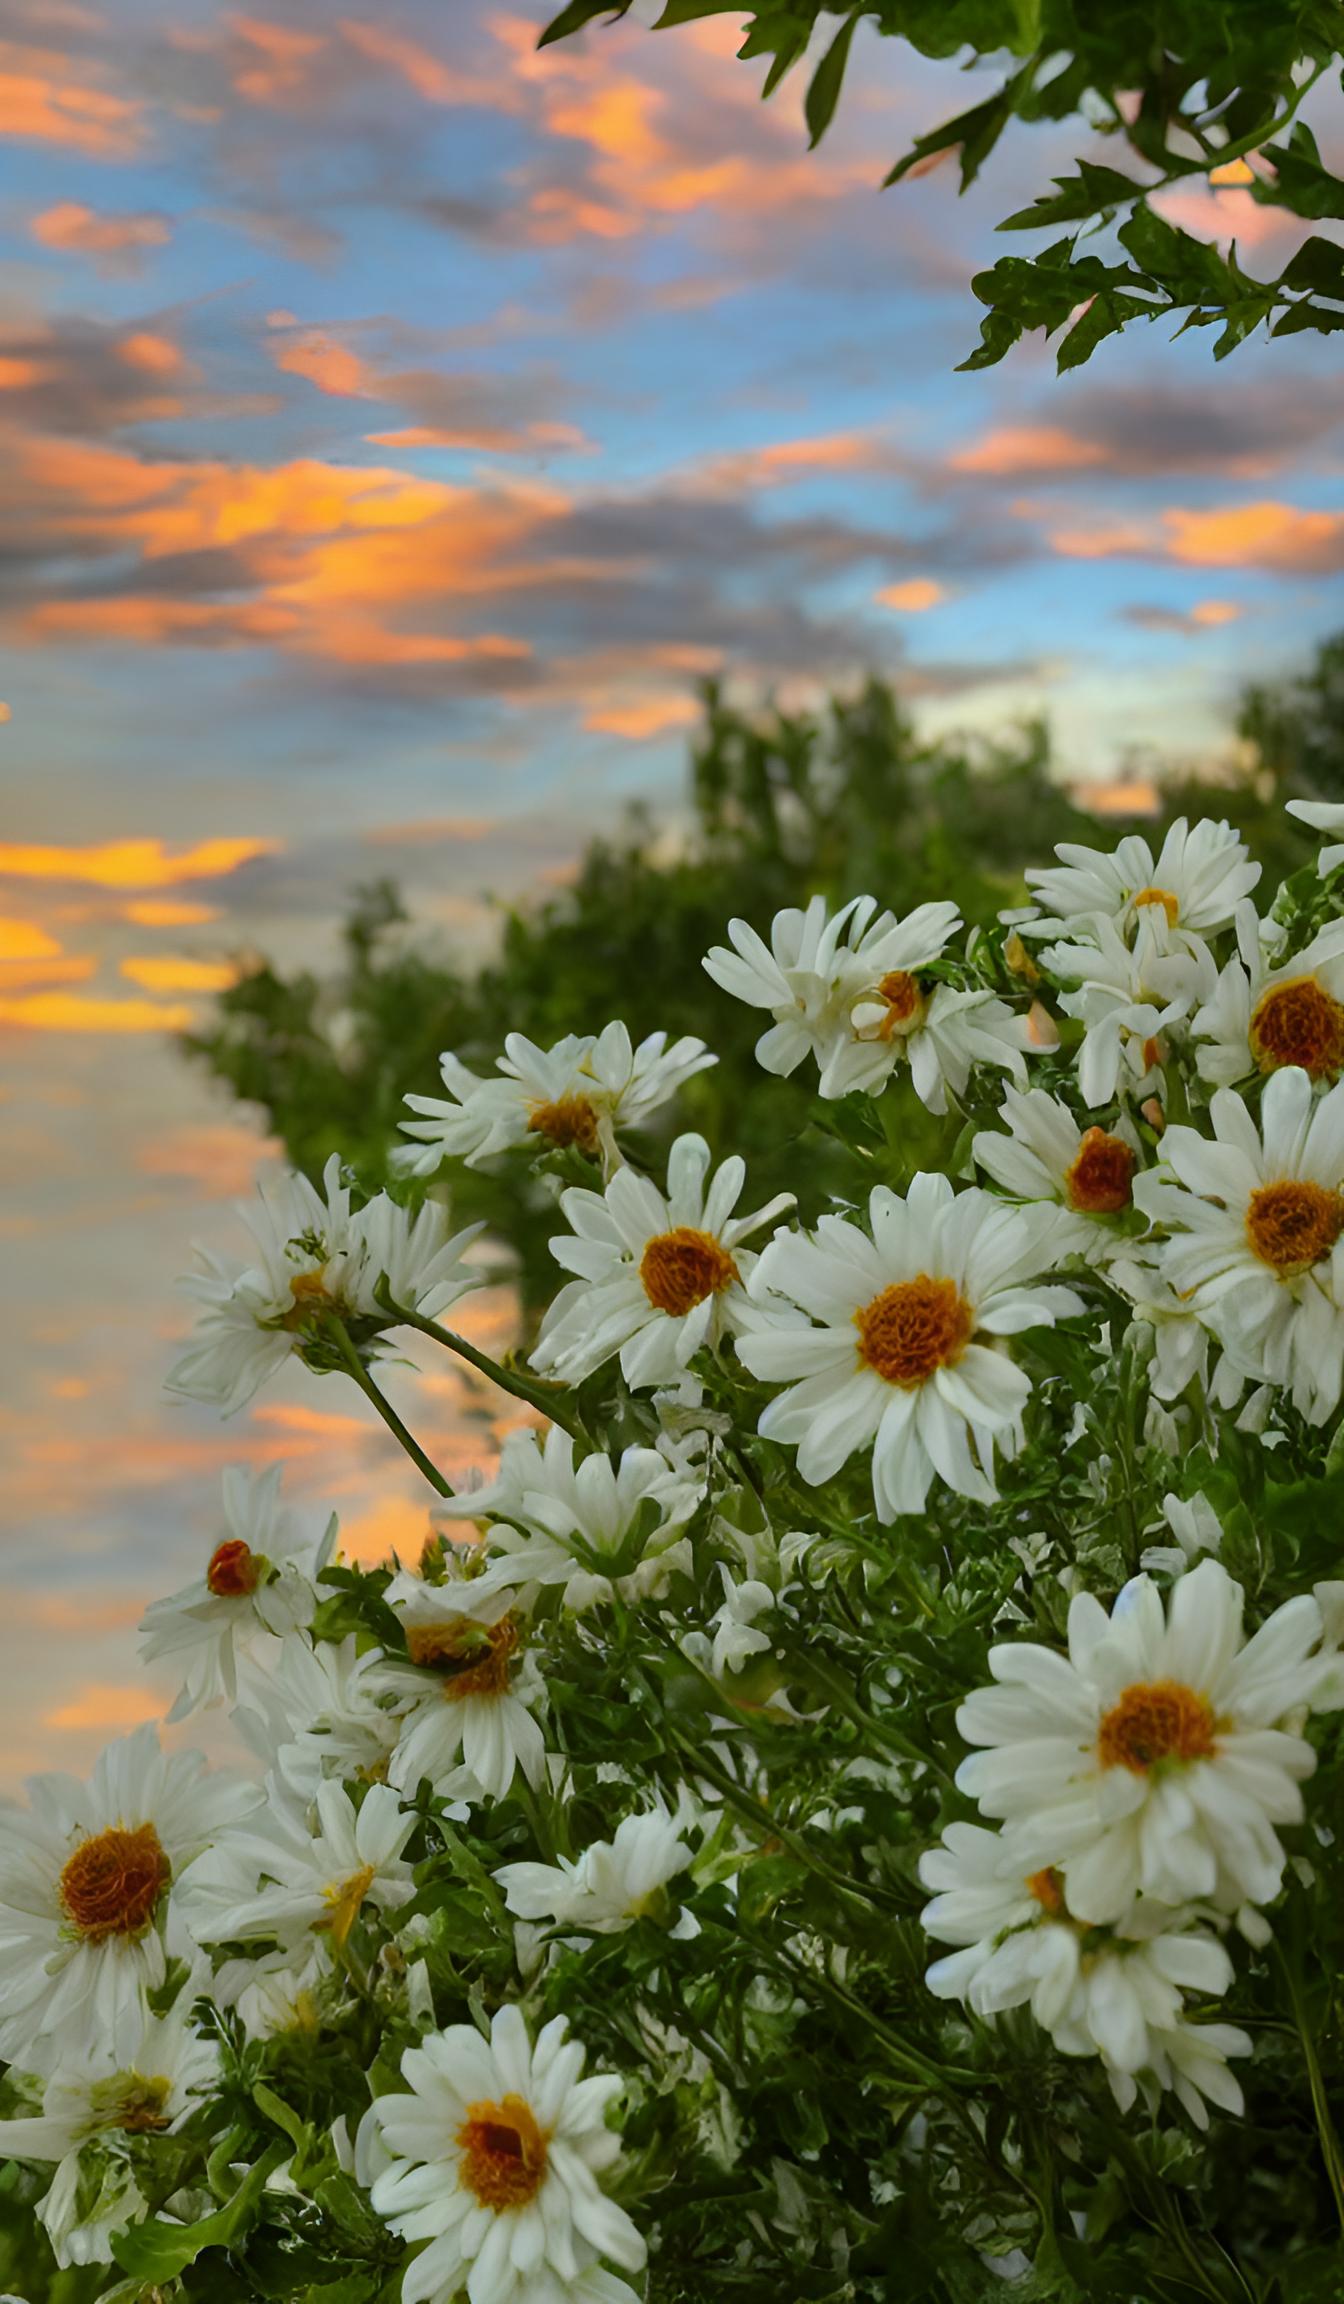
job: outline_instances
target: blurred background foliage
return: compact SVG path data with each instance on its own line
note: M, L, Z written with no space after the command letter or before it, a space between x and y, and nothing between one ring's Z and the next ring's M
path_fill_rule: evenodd
M921 738L898 694L880 679L814 713L742 709L711 682L690 750L688 808L678 826L660 826L643 807L587 848L563 893L501 910L496 951L472 964L408 919L395 886L383 880L354 892L337 965L327 976L254 961L185 1048L262 1115L298 1167L315 1179L337 1151L370 1191L384 1183L407 1091L438 1092L438 1054L449 1048L476 1070L490 1071L512 1031L545 1045L621 1016L636 1039L656 1030L697 1033L719 1053L719 1065L690 1082L667 1120L747 1157L753 1201L797 1183L797 1140L806 1132L811 1195L824 1196L838 1108L818 1103L807 1072L780 1083L761 1073L752 1052L766 1019L717 990L699 964L736 914L767 934L773 913L821 892L832 905L865 890L900 914L930 898L954 897L969 924L992 924L1000 910L1025 899L1024 867L1047 861L1061 839L1111 846L1128 829L1157 840L1178 815L1227 816L1264 866L1265 890L1310 858L1315 838L1282 812L1288 797L1344 798L1344 635L1337 636L1296 676L1245 690L1236 717L1238 768L1217 784L1145 759L1141 769L1158 802L1140 815L1089 816L1059 781L1043 721L989 739ZM523 1303L533 1310L555 1285L545 1242L555 1223L551 1194L523 1181L531 1166L506 1156L485 1173L451 1165L455 1219L502 1221L520 1246ZM936 1158L946 1125L922 1114L930 1142L909 1151Z

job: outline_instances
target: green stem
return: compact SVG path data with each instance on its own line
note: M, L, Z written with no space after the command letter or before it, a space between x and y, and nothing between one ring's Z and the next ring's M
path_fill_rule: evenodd
M1306 2066L1319 2141L1338 2220L1344 2232L1344 2164L1339 2137L1332 2120L1321 2067L1299 1982L1287 1955L1280 1948L1280 1957L1288 1984L1294 2019Z
M529 1378L502 1365L471 1344L467 1339L409 1308L396 1303L384 1285L380 1284L376 1298L398 1324L410 1326L425 1334L488 1377L499 1389L538 1409L551 1421L575 1437L583 1437L578 1421L559 1404L569 1388Z
M453 1488L415 1439L372 1378L360 1357L343 1322L334 1316L328 1320L328 1328L351 1375L404 1449L440 1496L447 1498L454 1496Z

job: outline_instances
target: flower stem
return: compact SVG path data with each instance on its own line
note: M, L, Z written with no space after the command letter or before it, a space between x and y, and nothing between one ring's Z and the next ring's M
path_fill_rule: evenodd
M575 1418L560 1407L557 1395L563 1396L568 1388L526 1377L494 1360L455 1332L405 1306L398 1304L381 1283L376 1293L379 1302L399 1324L410 1326L429 1336L482 1373L505 1392L534 1407L573 1436L581 1438L581 1427Z
M1344 2232L1344 2163L1339 2136L1334 2126L1309 2016L1302 1997L1299 1980L1287 1955L1281 1951L1280 1955L1288 1985L1294 2020L1303 2052L1319 2141L1338 2220Z
M354 1379L408 1455L441 1497L449 1498L456 1492L415 1439L372 1378L360 1357L342 1321L333 1317L328 1324L343 1361Z

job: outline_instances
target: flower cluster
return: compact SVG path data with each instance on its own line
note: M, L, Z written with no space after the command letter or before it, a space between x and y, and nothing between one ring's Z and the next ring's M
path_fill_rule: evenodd
M1338 1529L1344 1372L1344 907L1331 848L1256 915L1257 868L1227 824L1181 824L1029 874L1033 903L971 933L941 900L896 919L871 897L780 912L766 938L738 919L704 965L719 990L771 1017L756 1054L769 1073L817 1063L813 1127L840 1151L819 1194L803 1137L780 1155L788 1190L748 1193L745 1161L683 1130L649 1174L637 1132L714 1058L699 1040L608 1027L542 1049L514 1037L491 1078L443 1057L447 1101L412 1095L399 1181L362 1204L338 1163L263 1191L250 1262L205 1255L188 1284L201 1318L169 1382L231 1414L288 1358L356 1385L433 1485L424 1551L370 1570L342 1560L336 1523L282 1502L279 1471L229 1471L196 1577L144 1615L144 1663L176 1678L169 1722L224 1707L251 1766L212 1768L144 1726L105 1752L87 1784L45 1775L0 1825L0 2147L60 2266L115 2265L128 2282L209 2299L211 2252L269 2300L329 2291L338 2304L697 2304L705 2295L882 2297L908 2243L914 2293L1063 2293L1067 2249L1110 2251L1105 2294L1158 2296L1143 2235L1176 2228L1161 2172L1227 2197L1212 2114L1261 2116L1344 2192L1305 1941L1338 1923L1344 1608ZM443 1163L488 1164L553 1213L557 1291L519 1353L497 1360L438 1318L473 1286L473 1231L450 1231ZM518 1414L491 1469L455 1494L381 1387L391 1337L467 1358Z

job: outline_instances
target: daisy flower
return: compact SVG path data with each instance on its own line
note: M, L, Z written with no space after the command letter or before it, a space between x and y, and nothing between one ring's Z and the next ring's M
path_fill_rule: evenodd
M417 1141L397 1151L395 1166L422 1175L434 1174L446 1153L460 1157L471 1167L529 1141L538 1149L574 1147L608 1167L619 1165L616 1130L641 1126L676 1094L690 1077L719 1061L698 1038L684 1036L669 1044L666 1032L656 1032L634 1047L626 1025L616 1020L595 1036L569 1035L545 1051L519 1034L508 1035L496 1078L481 1080L448 1051L439 1059L449 1101L410 1094L405 1101L421 1117L401 1124L404 1133Z
M436 1520L465 1517L487 1523L490 1584L559 1586L564 1607L578 1613L614 1595L633 1601L664 1590L672 1573L689 1568L691 1555L684 1527L703 1499L703 1479L681 1476L656 1449L627 1447L616 1462L603 1453L590 1454L576 1464L573 1437L552 1426L543 1441L531 1430L516 1430L505 1437L498 1474L488 1486L458 1496L435 1513Z
M408 1794L426 1777L441 1796L473 1800L505 1798L518 1769L534 1787L540 1780L545 1760L544 1737L532 1710L544 1693L540 1672L523 1648L521 1624L513 1594L487 1578L454 1577L442 1584L431 1584L402 1571L393 1580L384 1596L404 1625L410 1663L386 1660L377 1668L376 1685L393 1698L400 1715L400 1734L387 1770L390 1783Z
M741 1158L728 1158L710 1178L710 1150L701 1136L677 1137L669 1153L667 1194L628 1168L618 1171L602 1194L576 1188L564 1192L560 1203L574 1233L549 1242L557 1262L579 1276L561 1289L546 1313L530 1358L536 1371L575 1385L617 1354L625 1381L636 1390L675 1383L697 1351L738 1330L747 1308L746 1284L755 1259L740 1250L743 1241L794 1203L792 1194L782 1194L748 1216L732 1217L746 1179Z
M1113 921L1103 917L1095 922L1095 941L1062 942L1042 948L1039 961L1055 978L1072 987L1058 994L1060 1008L1086 1026L1078 1055L1078 1082L1083 1101L1090 1109L1113 1101L1122 1087L1137 1100L1160 1086L1165 1052L1163 1036L1185 1021L1213 970L1206 946L1196 952L1175 948L1164 911L1147 906L1140 912L1134 946L1127 944Z
M397 1301L432 1318L480 1280L462 1265L463 1253L484 1227L478 1224L448 1238L443 1210L429 1203L414 1220L383 1195L354 1212L334 1154L324 1170L324 1195L296 1172L260 1189L261 1215L246 1218L255 1240L252 1263L198 1248L198 1269L183 1280L184 1290L205 1307L194 1340L166 1378L168 1388L234 1414L293 1352L320 1370L342 1364L321 1333L323 1319L335 1316L353 1327L366 1350L380 1332L395 1324L377 1300L378 1283L386 1276Z
M1286 812L1310 828L1326 834L1344 833L1344 806L1337 804L1294 800L1286 803ZM1329 874L1344 858L1344 843L1333 843L1322 848L1317 862L1321 875Z
M1185 2031L1184 1993L1219 1998L1233 1982L1233 1966L1224 1946L1208 1932L1181 1926L1179 1912L1163 1912L1126 1933L1109 1933L1081 1922L1068 1910L1062 1873L1049 1867L1026 1876L1002 1836L973 1825L955 1822L946 1829L942 1845L921 1858L920 1879L937 1892L920 1917L927 1934L960 1948L931 1965L925 1980L937 1997L961 1999L983 2018L1026 2004L1063 2054L1100 2056L1124 2109L1135 2100L1134 2075L1146 2071L1162 2086L1174 2086L1171 2038ZM1229 2080L1226 2087L1197 2092L1192 2116L1206 2127L1203 2093L1228 2109L1242 2110L1240 2090ZM1249 2053L1250 2041L1238 2032L1239 2046L1215 2054Z
M340 1956L357 1922L369 1911L384 1915L397 1911L414 1893L413 1868L403 1855L418 1820L388 1785L369 1785L357 1807L343 1784L329 1778L319 1783L311 1804L272 1778L262 1810L225 1833L189 1869L181 1885L182 1909L197 1940L211 1942L273 1942L292 1957L316 1938L327 1952Z
M1168 829L1156 859L1147 840L1136 834L1126 835L1112 853L1064 842L1055 848L1061 868L1028 869L1024 878L1049 913L1082 924L1105 921L1127 934L1145 911L1160 911L1178 938L1205 938L1230 925L1236 904L1248 895L1260 878L1260 866L1250 861L1247 848L1227 822L1201 818L1193 827L1182 817Z
M170 1959L191 1954L174 1884L184 1868L219 1831L246 1812L258 1797L256 1787L206 1770L200 1754L163 1754L154 1728L148 1724L103 1750L86 1785L62 1773L29 1779L29 1808L10 1813L0 1845L0 2056L11 2062L48 2070L64 2058L83 2059L93 2041L122 2064L141 2037L144 1994L164 1985Z
M291 1787L312 1797L323 1775L376 1779L383 1775L401 1725L375 1678L383 1660L379 1650L360 1652L356 1634L315 1644L299 1632L286 1638L268 1666L245 1657L240 1672L240 1702L231 1715L234 1725L269 1770L273 1766Z
M645 2262L645 2243L628 2215L605 2195L598 2180L616 2165L621 2147L604 2114L623 2086L616 2074L583 2075L584 2051L567 2037L566 2018L555 2017L531 2045L520 2009L509 2004L494 2013L488 2042L470 2025L453 2026L405 2052L401 2068L410 2092L376 2098L373 2119L390 2163L372 2184L372 2205L402 2239L429 2244L408 2265L401 2290L405 2304L447 2304L464 2289L470 2304L622 2304L638 2304L634 2290L613 2275L593 2285L600 2258L637 2272Z
M1243 1375L1289 1389L1295 1405L1311 1422L1320 1423L1338 1406L1344 1373L1344 1082L1317 1099L1308 1073L1291 1066L1270 1074L1261 1101L1259 1125L1235 1090L1221 1088L1210 1102L1213 1140L1186 1126L1173 1126L1162 1136L1160 1165L1140 1178L1135 1193L1144 1211L1170 1234L1158 1252L1162 1275L1216 1335Z
M112 2237L149 2213L129 2157L136 2140L174 2133L217 2084L219 2047L190 2030L185 2013L193 1993L185 1987L167 2016L144 2013L124 2060L112 2070L92 2041L82 2042L77 2061L64 2066L45 2084L39 2113L0 2121L0 2159L56 2166L47 2192L35 2206L60 2267L112 2262Z
M1267 1074L1286 1066L1299 1066L1317 1083L1336 1080L1344 1066L1344 921L1329 922L1302 950L1277 965L1263 942L1254 912L1247 906L1238 916L1239 957L1227 961L1210 996L1190 1019L1200 1077L1219 1085L1231 1085L1258 1071Z
M668 1883L691 1866L694 1854L681 1835L690 1819L684 1814L672 1816L662 1806L624 1818L611 1841L592 1842L575 1861L562 1858L556 1866L522 1861L500 1867L493 1876L503 1889L509 1910L526 1921L547 1921L593 1936L620 1932L644 1916L670 1918L670 1902L665 1893ZM685 1914L673 1934L697 1932Z
M819 895L803 910L788 908L774 916L768 945L746 921L735 917L727 927L732 948L714 947L701 964L714 981L744 1004L768 1010L775 1020L756 1045L756 1059L767 1072L788 1077L811 1052L821 1068L852 1038L849 1010L865 988L877 985L886 971L925 965L938 956L960 922L957 907L950 901L924 905L899 923L889 911L880 913L872 896L855 897L832 916Z
M948 1092L962 1098L974 1065L987 1064L1010 1072L1020 1084L1026 1076L1023 1052L1034 1045L1028 1018L1016 1016L1006 1003L985 989L959 990L943 982L925 986L912 971L895 968L861 991L849 1009L850 1034L836 1046L822 1070L818 1092L833 1099L859 1090L875 1093L902 1063L908 1064L912 1085L926 1107L936 1115L947 1111Z
M250 1648L310 1624L317 1604L316 1577L331 1556L338 1523L333 1515L318 1543L301 1535L279 1499L280 1466L254 1476L238 1466L225 1470L222 1481L222 1525L202 1577L170 1597L151 1604L141 1623L140 1657L148 1664L170 1657L186 1679L167 1719L175 1721L201 1706L236 1697L238 1656Z
M1069 1912L1090 1924L1125 1922L1141 1895L1165 1904L1210 1903L1224 1912L1273 1900L1286 1862L1275 1826L1301 1820L1300 1782L1315 1768L1315 1754L1303 1738L1278 1725L1305 1704L1314 1678L1306 1660L1321 1636L1320 1610L1310 1595L1297 1596L1278 1609L1248 1642L1242 1636L1243 1592L1216 1560L1205 1559L1174 1583L1165 1612L1157 1587L1143 1574L1126 1585L1110 1616L1091 1594L1075 1595L1069 1613L1068 1656L1030 1642L992 1648L988 1662L997 1685L969 1695L956 1720L966 1741L986 1748L963 1762L956 1780L988 1816L1007 1820L1014 1856L1025 1876L1045 1865L1059 1870Z
M755 1377L790 1385L761 1414L759 1432L798 1450L798 1471L812 1486L829 1480L856 1451L872 1446L874 1499L881 1520L922 1510L935 1474L961 1494L992 1500L994 1448L1011 1457L1019 1447L1030 1379L1004 1352L998 1340L1082 1310L1075 1293L1034 1279L1061 1249L1060 1218L1055 1209L1010 1207L975 1187L956 1196L946 1176L922 1173L904 1198L881 1186L869 1200L870 1237L843 1217L823 1216L814 1235L780 1233L761 1256L752 1284L757 1321L738 1337L737 1354Z
M971 1141L974 1160L1007 1192L1024 1201L1051 1200L1084 1218L1109 1218L1122 1214L1133 1205L1133 1177L1141 1162L1138 1133L1123 1113L1109 1132L1095 1125L1083 1127L1067 1105L1041 1088L1023 1092L1008 1085L1003 1089L1001 1108L1010 1132L982 1131ZM1080 1253L1102 1255L1113 1236L1090 1223L1077 1226L1075 1243Z

